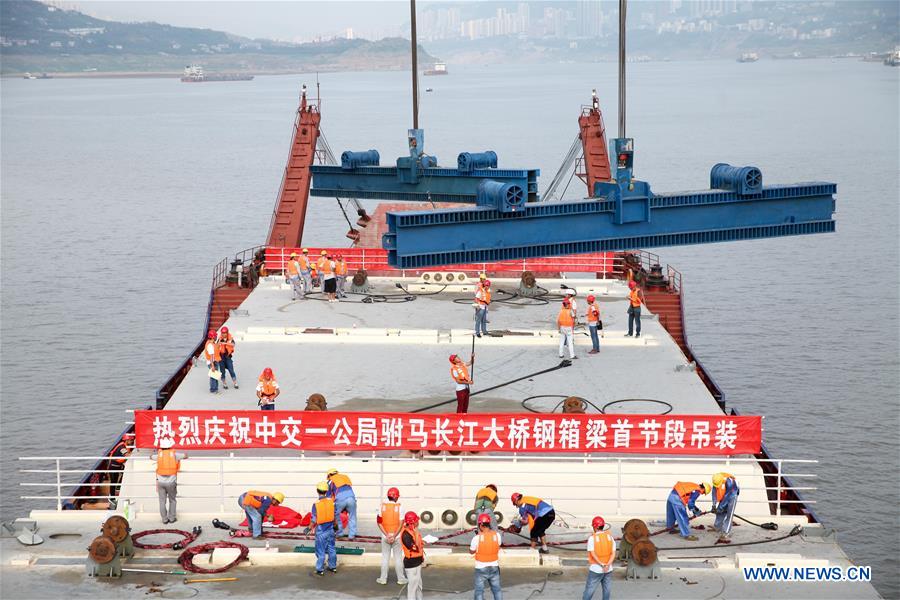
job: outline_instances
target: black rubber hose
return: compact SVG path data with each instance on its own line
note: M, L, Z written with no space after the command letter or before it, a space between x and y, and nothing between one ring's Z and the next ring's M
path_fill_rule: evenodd
M770 522L759 524L749 520L739 515L735 514L734 517L751 525L767 530L774 531L778 529L778 523Z

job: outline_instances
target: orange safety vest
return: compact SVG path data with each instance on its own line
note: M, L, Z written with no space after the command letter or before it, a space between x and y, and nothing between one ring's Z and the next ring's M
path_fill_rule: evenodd
M691 495L694 491L702 489L696 483L690 482L677 482L673 489L678 493L681 498L683 503L687 506Z
M557 319L557 323L559 327L574 327L574 317L572 313L571 309L563 307L560 311Z
M721 474L723 477L723 483L715 489L716 493L716 503L721 502L725 495L726 489L725 481L730 478L736 481L736 479L733 475L723 472Z
M302 255L296 259L299 265L301 270L309 270L310 264L307 256Z
M461 384L469 384L469 374L465 365L461 363L455 363L450 370L451 375L456 383Z
M272 497L272 494L267 492L259 491L252 490L247 492L244 496L244 500L243 502L244 506L250 506L257 509L262 506L262 502L261 498L266 497Z
M590 565L599 565L606 566L612 557L613 549L613 539L610 533L606 531L601 531L593 533L593 552L588 552L588 557Z
M401 521L400 512L400 504L395 502L383 501L381 507L381 523L383 530L389 534L395 534L400 528Z
M287 271L290 277L297 277L299 273L298 274L298 269L297 264L294 259L289 259L287 263Z
M335 263L335 274L341 276L345 276L347 273L347 264L343 261L339 261Z
M176 475L180 468L180 461L177 460L175 456L175 451L171 449L162 449L158 451L156 473L159 476L169 476Z
M204 356L207 361L212 362L216 362L220 361L221 357L220 349L218 344L213 340L208 340L204 347Z
M479 490L476 495L476 500L482 498L487 498L490 502L495 503L497 500L498 495L494 490L488 487L486 487Z
M230 355L234 353L235 344L233 335L229 333L224 337L220 337L218 341L219 347L220 355L224 354L228 354Z
M335 488L338 489L344 486L352 486L351 480L345 475L339 473L332 476L330 480L332 484L334 484Z
M334 523L335 510L333 498L323 498L314 503L316 514L316 527L320 526Z
M641 302L638 287L630 291L629 296L630 303L632 307L637 307L641 306Z
M262 388L261 393L265 396L270 396L274 395L277 389L276 385L276 381L273 379L270 380L260 377L258 382L262 383Z
M334 272L334 264L331 260L326 260L321 266L320 271L325 274L329 274Z
M499 535L493 530L488 532L480 532L478 535L478 542L475 554L475 560L484 563L493 562L498 560L500 545Z
M491 293L490 289L483 287L479 287L476 293L475 299L478 304L486 306L490 304L491 300Z
M401 546L403 550L404 557L408 559L420 557L424 556L424 548L421 533L416 529L411 529L407 526L405 524L401 533ZM402 534L405 532L410 534L414 541L415 546L418 550L413 550L406 547L405 543L402 542L403 538Z
M321 257L317 260L316 265L317 269L321 271L324 267L324 265L326 261L325 257Z
M595 323L599 321L600 312L598 307L594 304L589 304L587 308L587 319L589 323Z

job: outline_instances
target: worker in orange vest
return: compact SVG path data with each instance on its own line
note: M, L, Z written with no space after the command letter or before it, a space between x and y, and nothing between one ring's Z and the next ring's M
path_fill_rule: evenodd
M557 325L559 329L559 357L563 358L564 349L568 346L569 358L575 360L574 337L575 313L568 298L562 299L562 306L557 317Z
M628 332L625 337L631 336L634 329L634 337L640 337L641 329L641 305L644 300L644 296L642 291L634 280L628 281L629 292L628 299L629 303L628 312Z
M346 298L345 287L347 278L348 268L343 256L341 255L336 255L334 271L336 279L337 292L338 298Z
M452 354L449 358L451 365L450 373L456 383L457 413L467 413L470 394L470 386L473 382L470 376L468 369L474 362L474 353L469 363L465 363L458 355Z
M713 475L712 480L713 493L712 498L712 510L716 515L714 524L710 529L720 532L720 540L728 541L732 526L732 522L740 490L735 477L727 472L718 472Z
M698 538L690 533L690 525L687 510L691 510L696 518L703 513L695 504L700 495L710 494L711 486L706 483L683 482L679 481L675 485L669 495L667 502L667 521L666 526L672 534L677 532L672 528L677 523L680 535L687 541L697 541Z
M298 295L302 296L305 295L302 286L302 279L300 265L297 253L291 253L289 258L286 262L285 274L287 281L291 286L292 292L292 301L296 300Z
M323 481L317 485L318 500L312 505L310 527L315 530L316 575L323 576L327 556L328 572L337 573L337 564L335 542L335 534L337 527L336 514L334 500L328 496L328 483Z
M492 529L497 527L495 511L499 500L497 485L493 484L488 484L476 493L476 497L473 509L476 515L480 515L484 514L489 517Z
M376 521L381 533L381 545L382 557L380 577L375 581L381 585L386 585L388 581L388 573L392 552L394 559L397 584L402 585L407 583L403 567L403 558L400 540L400 535L403 525L403 521L401 517L401 506L399 502L399 490L395 487L391 487L386 494L387 500L382 502L380 510L376 517Z
M492 529L490 516L486 514L480 514L477 520L477 532L470 544L469 551L475 558L474 600L484 600L484 588L486 583L490 586L492 594L494 600L502 600L502 591L499 564L499 553L502 541L500 533Z
M616 551L616 544L609 527L601 516L596 516L592 521L593 534L587 539L587 550L589 565L589 570L585 588L583 593L582 600L592 600L598 584L602 589L602 600L610 600L610 591L612 575L612 567Z
M595 354L599 352L599 330L602 326L600 320L600 313L599 308L596 303L596 299L594 295L587 295L587 301L586 318L592 343L592 349L588 354Z
M235 348L235 341L227 326L223 326L220 331L217 341L219 346L220 356L219 370L221 374L221 381L223 389L228 389L226 378L226 372L230 375L235 389L239 389L236 378L233 362L233 356Z
M487 279L483 279L476 288L476 293L474 301L474 306L476 311L475 318L475 333L476 337L481 337L488 334L487 327L487 321L488 311L491 301L491 282Z
M280 492L272 494L268 492L252 490L246 492L238 497L238 504L244 510L252 536L256 539L262 539L262 524L268 510L272 504L277 505L282 504L285 498L284 494Z
M337 513L339 514L345 511L348 513L348 520L346 533L350 542L354 539L357 533L357 501L350 478L345 474L341 473L335 468L330 468L326 474L328 485L328 492L330 497L334 499ZM345 535L343 523L339 523L339 536Z
M400 534L401 544L404 555L404 566L407 582L407 600L422 600L423 596L422 569L424 562L424 542L420 532L417 527L420 518L415 512L409 511L404 515L404 526Z
M278 384L274 377L272 369L268 367L264 369L259 378L256 392L258 399L258 404L261 410L275 410L275 400L280 394L280 389Z
M546 542L546 531L555 519L555 511L553 506L537 497L525 496L515 491L511 497L512 504L518 509L519 515L512 523L520 528L527 522L529 529L529 534L532 548L536 548L538 543L542 544L539 553L548 553L549 549Z
M309 293L313 292L312 271L312 266L309 256L309 252L308 248L303 248L300 257L298 257L298 262L300 269L300 273L303 283L303 298L305 299Z
M174 440L170 438L165 438L159 441L159 449L151 455L151 460L156 461L156 483L159 499L159 509L162 521L165 524L177 522L177 474L180 469L180 461L185 459L188 455L174 450Z
M336 265L331 254L327 254L323 249L323 260L319 260L319 272L322 278L322 290L327 296L329 302L337 302L336 294L337 288L337 282L335 272Z
M207 341L204 345L203 355L208 367L210 393L218 393L218 386L221 375L219 364L221 357L220 347L217 341L217 336L216 331L211 329L208 333L208 337Z

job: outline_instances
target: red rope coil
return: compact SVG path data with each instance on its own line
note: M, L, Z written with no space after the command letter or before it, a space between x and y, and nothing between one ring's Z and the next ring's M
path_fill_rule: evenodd
M182 546L186 546L193 542L198 537L195 533L177 529L156 529L138 532L131 535L132 541L135 547L145 549L172 549L175 545L180 543ZM171 534L184 536L184 539L180 542L179 541L163 544L141 544L138 540L146 536L158 534Z
M193 573L210 574L222 573L229 570L241 562L248 559L249 551L249 547L235 542L223 541L214 542L196 545L188 548L183 551L179 557L178 561L182 568ZM219 568L211 569L196 566L193 562L195 556L209 552L217 548L238 548L240 551L239 556L229 564Z

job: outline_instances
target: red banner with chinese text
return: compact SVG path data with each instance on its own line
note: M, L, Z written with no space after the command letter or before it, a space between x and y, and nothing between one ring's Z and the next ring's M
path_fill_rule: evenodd
M761 443L761 416L752 416L584 414L439 414L295 411L135 411L136 447L152 448L165 438L173 438L177 448L190 449L289 448L309 451L427 450L558 453L571 452L735 455L759 453Z

